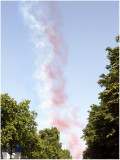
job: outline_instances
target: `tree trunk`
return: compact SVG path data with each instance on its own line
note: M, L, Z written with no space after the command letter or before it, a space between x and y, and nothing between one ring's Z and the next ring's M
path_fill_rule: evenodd
M2 148L1 149L1 159L3 159Z
M10 159L12 159L12 143L10 147L11 148L10 155Z

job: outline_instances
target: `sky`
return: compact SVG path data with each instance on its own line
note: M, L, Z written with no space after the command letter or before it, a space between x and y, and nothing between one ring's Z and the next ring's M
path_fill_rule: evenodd
M119 32L118 24L119 2L111 1L106 2L104 1L89 1L80 1L76 2L58 2L54 3L46 2L2 2L2 11L1 15L2 21L1 26L2 34L2 79L1 77L2 85L2 93L9 93L10 96L15 98L18 103L24 99L31 99L30 110L34 110L39 114L36 120L38 124L38 130L55 126L59 129L61 136L61 141L63 144L63 148L69 148L74 158L82 158L82 152L85 147L85 142L79 138L83 135L82 129L87 125L88 112L87 112L92 104L99 104L98 94L104 90L97 83L99 76L103 73L107 74L105 67L109 62L107 59L107 53L105 50L108 46L112 47L116 46L115 38Z

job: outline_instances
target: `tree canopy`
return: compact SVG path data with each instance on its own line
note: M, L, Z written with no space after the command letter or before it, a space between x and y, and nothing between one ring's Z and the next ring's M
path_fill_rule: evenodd
M47 129L41 130L39 132L39 137L41 142L42 148L41 153L38 151L38 157L41 157L43 159L70 159L73 157L69 154L71 153L67 150L63 150L62 147L62 143L60 143L60 133L56 127L52 127L51 129L45 128ZM39 156L40 153L41 155Z
M18 143L22 149L22 157L20 158L29 159L68 159L72 158L69 151L67 150L63 150L62 147L62 143L60 143L60 133L57 129L57 128L53 127L50 129L46 129L39 131L39 135L37 132L37 124L35 121L37 114L36 112L32 111L29 110L29 106L30 102L29 100L24 100L18 104L17 103L16 101L7 94L2 94L1 97L1 148L3 151L6 150L6 145L7 143L8 147L7 151L11 156L12 159L12 155L15 151L15 148Z
M16 144L18 144L22 147L23 151L22 153L24 154L24 152L29 153L28 150L30 150L34 148L32 142L35 141L36 137L37 129L37 124L35 121L35 119L37 115L38 114L33 111L31 113L29 110L29 105L30 101L26 100L22 101L18 105L16 101L7 94L3 94L2 96L1 94L1 148L4 150L7 143L8 143L8 152L11 156L14 151L15 153L15 148Z
M89 111L89 114L88 123L86 127L83 131L84 135L83 136L84 140L86 140L87 148L83 154L83 156L86 160L87 158L94 159L119 159L119 47L111 48L109 47L105 50L109 52L108 53L107 59L108 58L110 62L110 64L106 66L106 70L107 69L109 73L107 75L103 74L100 77L100 81L99 79L98 83L100 86L105 88L104 91L99 94L100 104L101 105L97 105L93 104L91 107L91 111ZM116 42L120 41L119 40L119 36L116 37Z

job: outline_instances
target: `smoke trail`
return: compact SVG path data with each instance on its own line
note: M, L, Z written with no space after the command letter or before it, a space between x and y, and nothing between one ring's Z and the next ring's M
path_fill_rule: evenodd
M58 20L59 19L60 21L60 14L57 13L59 13L57 9L56 11L55 3L53 2L51 2L50 5L50 7L48 11L49 13L49 17L47 14L47 18L44 16L42 16L42 22L45 27L44 32L46 35L51 45L52 45L54 54L53 57L52 61L46 64L46 71L49 78L50 79L52 80L52 85L50 89L51 93L53 94L52 103L52 104L56 106L61 106L59 105L65 104L67 96L65 92L65 82L66 84L63 73L63 69L66 63L68 53L66 44L65 43L62 34L59 29L60 23ZM48 21L51 20L53 20L52 21L51 25L48 25Z
M82 146L78 140L78 137L75 134L72 133L70 136L68 140L68 147L69 149L73 150L74 152L73 152L73 157L74 159L81 159L82 158L82 150L83 150ZM74 151L74 149L76 150ZM76 149L75 148L76 148Z
M75 114L76 109L74 109L74 111L73 109L70 115L70 116L65 115L61 117L62 112L60 115L60 111L59 109L59 113L56 114L56 112L52 114L52 118L53 116L52 120L51 125L56 126L60 131L67 132L71 130L76 127L78 127L82 129L85 127L83 124L78 121L76 113ZM63 108L61 109L65 111L66 114L66 112L65 108Z
M77 109L73 109L70 114L70 116L67 115L67 114L63 116L62 113L69 109L69 107L66 107L67 97L68 97L65 91L66 80L65 80L63 72L65 66L67 62L68 52L68 48L63 37L63 33L61 32L60 28L62 24L62 18L61 14L55 4L55 2L47 2L42 3L34 2L24 2L21 6L22 14L24 18L26 24L29 28L30 30L32 43L34 44L37 51L35 65L36 63L36 72L34 76L36 80L37 85L36 88L40 99L42 98L43 99L43 103L41 105L42 108L50 107L50 112L52 112L51 124L52 126L56 126L62 133L68 134L69 139L68 142L68 148L72 151L73 149L73 158L77 159L82 157L82 149L80 143L80 138L75 135L76 134L72 132L75 127L79 128L83 128L83 124L82 124L78 121L77 114L76 116Z

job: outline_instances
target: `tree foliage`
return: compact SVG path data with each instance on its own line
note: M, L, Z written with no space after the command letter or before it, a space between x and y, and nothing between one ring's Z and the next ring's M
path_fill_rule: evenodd
M22 101L18 105L16 101L7 94L3 94L2 96L1 94L1 148L4 150L7 143L8 143L8 152L11 156L14 151L15 153L15 148L16 144L18 144L22 147L23 151L22 153L24 154L24 152L29 153L28 150L30 150L34 148L32 143L35 139L36 138L37 124L35 121L35 117L38 115L34 111L32 112L29 111L29 105L30 101L26 100ZM29 140L29 144L28 142Z
M68 150L62 150L62 144L59 142L60 138L59 139L60 134L57 128L46 129L39 131L39 135L37 132L37 124L35 121L35 119L37 115L37 113L33 111L29 111L30 106L29 108L30 101L28 100L24 100L18 104L17 103L16 101L7 94L2 94L1 97L1 148L3 151L6 150L6 144L8 144L8 152L11 156L12 159L12 153L14 153L16 144L19 144L22 149L22 158L26 159L69 159L71 158L70 153Z
M72 158L69 151L67 150L63 150L62 147L62 143L60 143L60 133L57 129L56 127L52 127L51 129L46 129L39 131L39 136L42 142L42 146L43 150L42 149L43 155L42 153L43 157L41 158L46 159L70 159Z
M106 68L109 72L107 75L103 74L100 77L100 81L99 79L98 83L100 86L105 88L104 91L99 94L100 104L101 105L92 105L91 107L91 111L89 111L89 114L88 123L86 127L83 131L84 134L82 138L86 139L87 149L84 151L83 156L84 158L97 159L118 159L119 157L119 47L111 48L109 47L105 49L109 52L108 53L107 59L108 58L110 62L110 64L106 66ZM119 37L117 35L116 39L117 43L119 41Z

